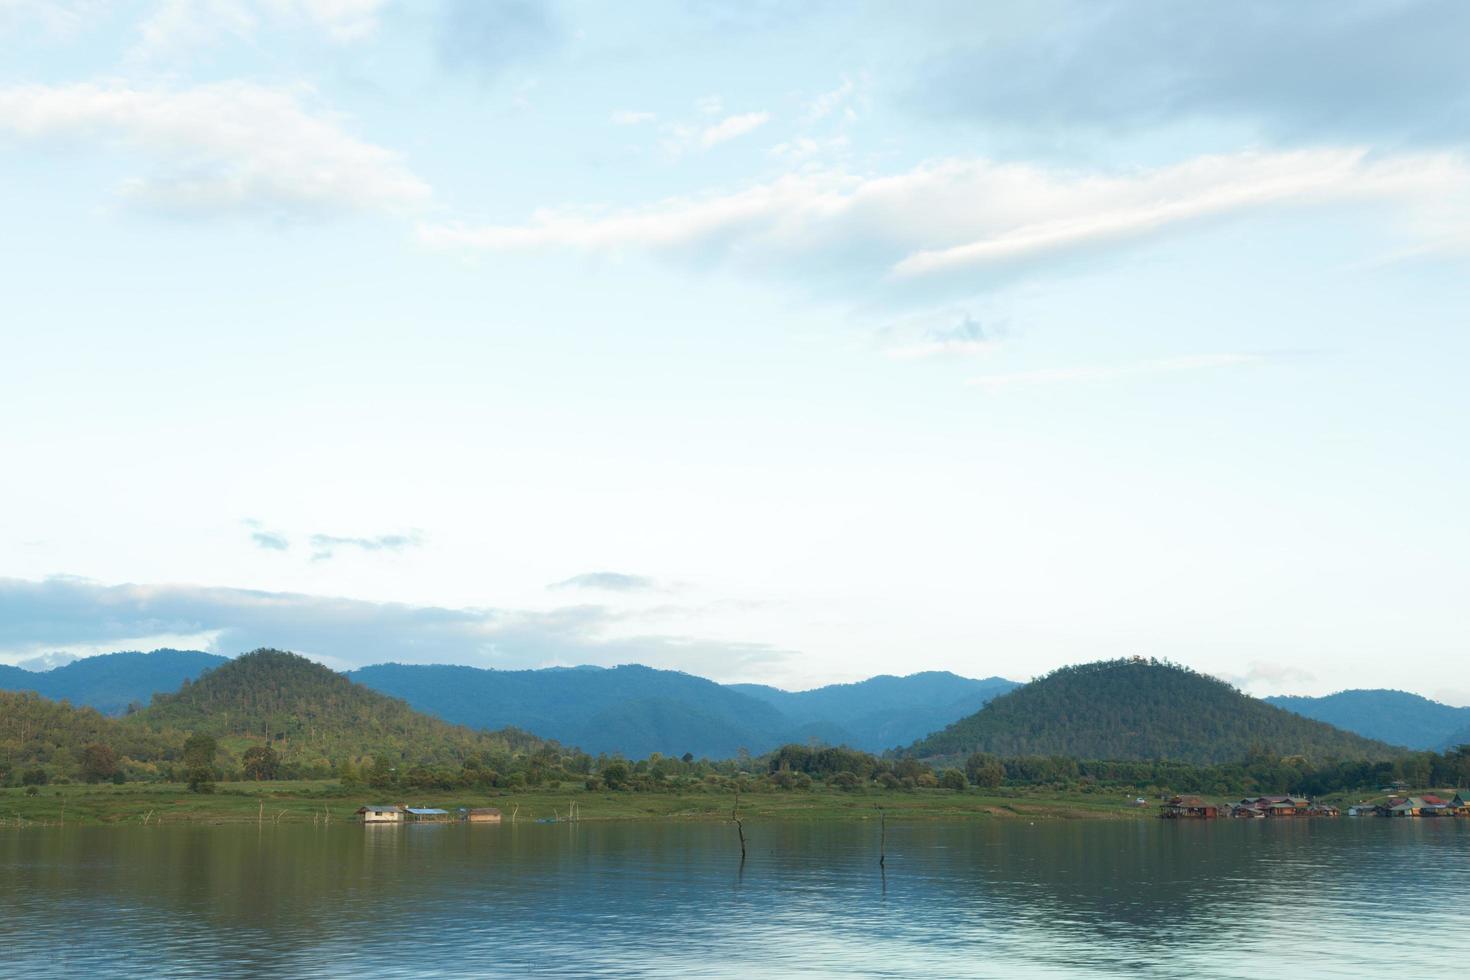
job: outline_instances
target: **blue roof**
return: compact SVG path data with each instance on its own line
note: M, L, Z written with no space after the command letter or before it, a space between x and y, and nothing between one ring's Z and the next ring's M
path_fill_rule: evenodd
M408 813L419 815L447 815L448 811L443 809L431 808L414 808L410 807L406 809Z

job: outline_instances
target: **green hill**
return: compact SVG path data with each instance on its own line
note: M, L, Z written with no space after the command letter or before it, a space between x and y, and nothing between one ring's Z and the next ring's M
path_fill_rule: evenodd
M0 665L0 690L33 691L52 700L66 700L75 705L93 707L103 714L120 715L132 704L146 705L156 692L176 690L184 681L195 679L205 671L223 664L227 658L199 651L161 649L150 652L119 652L88 657L45 671L34 672Z
M1343 691L1320 697L1280 696L1264 699L1269 703L1305 717L1316 719L1370 738L1415 749L1427 750L1453 746L1456 733L1470 730L1470 708L1449 706L1412 693L1393 690L1368 689Z
M372 691L323 666L298 655L274 650L258 650L227 662L172 694L156 695L151 706L125 718L122 723L162 733L187 732L270 743L285 761L316 765L350 757L383 754L397 760L428 764L457 763L473 755L534 751L546 744L531 734L511 728L492 733L453 725L416 711L400 700Z
M1222 681L1171 664L1136 658L1065 667L996 699L976 713L914 743L908 752L920 758L955 757L978 751L1004 756L1067 756L1080 759L1163 760L1205 764L1238 761L1257 749L1284 756L1301 755L1316 763L1330 759L1383 759L1399 754L1394 748L1300 716L1247 696Z

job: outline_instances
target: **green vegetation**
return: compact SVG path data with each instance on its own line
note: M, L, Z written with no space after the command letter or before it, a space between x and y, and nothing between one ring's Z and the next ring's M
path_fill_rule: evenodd
M1343 759L1392 760L1401 750L1313 721L1249 697L1224 682L1172 664L1137 657L1066 667L992 701L977 713L915 743L908 752L921 758L957 760L977 751L999 756L1060 756L1075 759L1162 760L1212 766L1246 758L1251 752L1303 757L1318 763Z
M405 703L370 690L321 665L294 654L261 649L228 662L185 685L176 694L156 695L151 706L122 720L121 725L150 730L181 743L185 733L214 735L233 756L257 746L267 746L278 756L277 769L299 774L331 774L344 763L382 754L399 763L430 765L453 764L483 753L506 754L539 748L546 743L514 728L492 733L455 726L413 710Z
M730 819L733 789L699 786L673 791L647 793L592 790L570 785L513 790L430 790L396 796L345 788L335 780L220 784L215 794L195 795L182 784L71 785L44 788L37 796L27 796L22 788L0 789L0 827L39 823L141 823L169 825L184 822L224 823L350 821L363 802L400 802L455 810L460 807L495 806L502 810L505 821L529 822L545 818L566 818L575 802L578 818L585 821L639 820L722 821ZM754 788L740 793L739 811L743 821L796 820L875 819L880 807L890 819L1046 818L1132 819L1152 815L1130 806L1123 797L1013 790L959 793L938 789L912 791L872 789L852 792L819 788L804 792Z

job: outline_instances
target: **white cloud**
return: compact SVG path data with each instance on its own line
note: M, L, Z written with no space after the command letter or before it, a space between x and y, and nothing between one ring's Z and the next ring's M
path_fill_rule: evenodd
M610 120L614 125L625 126L637 125L656 120L657 116L652 112L629 110L619 110L611 113Z
M320 32L336 43L347 43L371 36L378 29L378 14L387 0L164 0L140 26L140 53L146 55L216 42L227 37L251 39L263 25L279 28L306 27Z
M57 36L66 37L79 33L106 5L108 0L0 0L0 31L36 26L45 32Z
M804 117L809 123L825 118L846 104L857 90L851 79L844 79L840 86L833 90L820 94L809 102L805 108Z
M234 82L177 90L144 89L86 84L55 86L32 85L0 89L0 132L30 139L62 138L103 143L153 159L157 171L122 182L122 194L134 203L174 212L205 215L235 213L316 215L340 212L406 209L425 202L430 188L410 172L393 152L349 135L331 117L307 110L298 92Z
M966 380L967 384L993 391L1013 388L1077 382L1107 381L1131 377L1268 364L1274 360L1272 356L1260 353L1217 353L1157 359L1115 365L1096 365L984 375Z
M727 117L704 130L700 140L705 149L752 132L770 121L770 114L766 112L751 112Z
M538 210L524 224L481 226L439 225L420 228L424 241L443 246L504 250L566 248L594 251L645 250L681 260L696 254L782 274L834 273L849 282L898 284L991 268L1010 269L1056 256L1158 237L1208 219L1263 210L1357 200L1394 200L1408 206L1405 214L1451 227L1470 210L1470 168L1455 154L1415 154L1374 159L1361 149L1342 148L1280 153L1251 152L1201 157L1181 164L1122 173L1082 173L978 159L940 161L891 176L858 175L832 169L792 174L732 192L676 198L620 211L568 208Z

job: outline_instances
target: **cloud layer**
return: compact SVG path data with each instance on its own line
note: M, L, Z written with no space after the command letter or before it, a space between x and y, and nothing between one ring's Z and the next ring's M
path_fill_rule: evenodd
M1245 152L1200 157L1180 164L1108 174L1080 173L1031 165L957 159L928 164L894 176L870 177L835 171L795 174L729 193L671 199L622 211L566 208L537 211L523 225L423 225L420 238L435 246L502 251L564 249L610 253L639 250L677 261L724 262L774 274L827 274L851 282L881 280L892 286L984 273L1003 276L1045 260L1152 239L1211 220L1273 208L1351 201L1397 201L1414 214L1451 208L1462 214L1470 184L1470 167L1456 154L1427 154L1376 158L1359 148L1282 152Z
M175 90L92 84L19 86L0 89L0 135L73 142L87 149L98 144L150 160L155 167L149 174L124 180L119 192L132 204L173 213L204 215L322 216L346 212L409 209L426 202L430 188L410 172L396 154L348 134L330 117L308 109L299 91L265 87L245 82L229 82Z
M787 659L789 652L757 644L726 643L689 637L611 635L620 615L598 606L580 605L540 612L474 608L427 607L298 594L186 585L104 585L76 578L54 578L42 581L0 578L0 651L13 661L62 648L119 649L157 637L208 637L210 649L229 654L266 646L295 650L341 668L390 661L410 663L452 663L509 668L634 662L736 678L746 669Z
M643 576L604 571L581 574L549 585L550 590L574 588L622 592L641 591L655 588L656 584L653 579Z
M1412 143L1462 142L1470 131L1470 60L1464 56L1464 38L1470 34L1470 6L1453 0L1395 0L1388 2L1309 0L1285 4L1267 0L1248 0L1227 4L1156 4L1095 0L1060 0L1017 11L1009 18L979 14L982 24L922 66L908 102L917 110L1035 135L1046 133L1109 132L1209 119L1237 124L1283 142L1338 140Z

